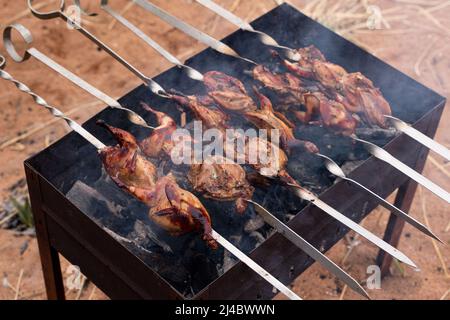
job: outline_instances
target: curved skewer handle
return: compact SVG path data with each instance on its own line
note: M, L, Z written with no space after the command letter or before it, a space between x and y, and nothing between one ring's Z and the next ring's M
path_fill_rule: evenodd
M400 131L404 133L415 140L431 150L435 152L443 157L450 162L450 150L445 147L411 126L399 119L392 116L384 116L388 118L395 128Z
M63 119L73 130L79 134L85 139L92 144L98 149L100 150L106 147L104 144L91 134L85 129L77 123L68 117L62 112L58 109L50 105L40 96L35 93L27 86L23 83L13 78L9 73L5 71L0 69L0 77L5 80L12 82L19 90L30 95L37 104L49 110L53 116ZM0 56L0 60L5 61L4 57ZM4 62L0 65L4 66Z
M28 5L33 15L41 19L47 19L60 18L67 22L70 22L74 27L77 30L86 37L109 54L125 67L135 74L138 77L150 88L153 93L162 97L166 98L169 96L166 92L159 84L149 77L146 76L117 53L112 49L104 43L94 36L94 35L84 28L77 22L73 20L64 13L64 0L61 0L61 3L59 11L57 10L51 11L47 13L40 12L33 8L33 0L28 0Z
M19 32L28 46L32 43L33 39L30 31L22 25L17 23L6 27L3 34L4 43L7 51L16 62L22 62L26 60L31 56L61 75L93 96L102 101L113 108L119 109L127 112L128 118L134 124L152 129L154 127L149 126L143 118L135 112L122 106L119 102L96 88L68 70L35 48L33 47L27 48L24 54L20 55L15 48L11 38L11 33L13 29Z

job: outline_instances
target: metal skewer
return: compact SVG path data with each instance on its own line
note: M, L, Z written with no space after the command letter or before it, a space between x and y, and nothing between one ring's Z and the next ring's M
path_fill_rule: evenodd
M391 155L387 156L386 151L376 146L370 142L362 140L354 136L355 140L365 144L367 150L375 156L380 158L381 160L389 158L390 164L393 165L404 174L430 190L437 195L446 201L449 202L450 197L448 193L425 177L410 168ZM203 40L207 37L211 38L210 36L195 28L189 25L189 29L185 27L185 23L174 16L170 16L166 21L183 32L192 37L209 45L209 41ZM156 15L160 14L159 8L145 0L135 0L135 2L150 11ZM163 16L169 15L166 11ZM383 150L384 157L379 149ZM219 39L215 41L220 43ZM199 36L200 33L203 36Z
M325 160L326 167L329 172L358 186L370 194L377 202L379 204L392 211L401 218L402 218L422 232L440 241L438 237L433 234L429 229L419 222L391 204L386 200L376 194L356 181L346 177L344 173L338 165L330 158L321 154L314 154ZM163 48L155 41L151 39L143 32L122 16L111 9L108 5L108 0L102 0L102 6L104 10L110 14L133 32L170 62L176 65L179 65L178 59L169 52ZM194 72L193 76L191 76L194 80L203 81L203 75L197 70L191 67L183 65L190 73ZM79 6L81 1L75 0L75 3Z
M396 129L404 133L415 140L443 157L450 162L450 150L438 143L421 132L417 130L403 121L397 118L390 116L384 115Z
M76 122L71 119L58 109L48 104L43 98L32 91L28 86L12 77L9 73L1 69L4 67L6 61L4 57L0 55L0 61L3 61L0 64L0 77L5 80L12 82L19 90L31 96L35 102L37 104L49 110L53 116L63 119L73 130L79 134L90 143L100 150L106 147L105 145Z
M320 208L328 214L356 232L365 234L366 235L360 234L371 241L380 248L384 250L400 261L404 262L414 268L417 268L415 264L408 258L402 253L381 239L373 235L373 234L334 209L327 205L321 201L316 197L317 200L309 200L304 197L302 193L296 192L297 196L301 198L309 201L315 204L316 202L321 204ZM175 20L176 22L175 27L179 28L183 28L184 22L175 17L171 16L171 18L166 20L169 21ZM195 30L196 34L200 34L204 35L204 33L200 31L189 25L188 31L180 29L185 32L191 32L193 28ZM198 39L206 39L206 37L198 37ZM165 17L170 14L164 12ZM134 0L139 4L140 0ZM208 44L208 40L204 43ZM310 191L303 190L308 193ZM220 41L216 40L215 41L220 43ZM148 3L147 0L143 2ZM192 35L195 38L197 36ZM156 10L155 12L160 12Z
M441 242L442 244L442 240L440 239L424 225L409 215L387 201L369 189L358 182L352 179L347 177L343 171L333 160L326 156L321 154L316 154L320 157L324 159L325 165L330 172L336 176L342 179L352 183L364 190L368 193L375 199L385 208L389 210L394 214L400 218L404 220L413 226L417 229L429 236Z
M51 11L46 13L36 10L33 6L34 0L28 0L28 6L31 11L33 15L40 19L48 20L49 19L60 18L66 22L70 22L74 27L78 31L92 41L98 46L115 58L118 61L142 80L150 89L153 93L162 97L167 97L167 94L159 84L149 77L146 76L129 63L118 54L88 31L84 28L77 22L73 20L64 13L65 4L65 0L60 0L60 5L58 10Z
M31 45L33 39L31 33L27 28L20 24L13 24L5 28L3 36L5 47L10 56L17 62L22 62L26 60L31 56L32 56L67 79L87 92L113 108L119 109L127 112L128 118L134 124L145 127L150 129L154 129L154 127L148 125L144 119L135 112L122 106L118 101L104 93L71 72L44 54L37 49L33 47L27 49L24 55L19 55L15 49L11 39L11 33L12 29L18 31L28 45Z
M128 20L118 13L113 10L108 4L108 0L101 0L101 8L105 11L126 27L128 28L150 46L160 53L164 58L184 71L191 79L199 81L203 81L203 75L196 70L184 64L177 58L166 50L155 41L148 36ZM75 0L75 4L79 6L80 4L80 0Z
M272 37L260 31L256 30L248 23L223 7L210 0L194 0L197 2L227 20L241 29L250 32L256 33L264 44L278 48L283 49L286 57L294 61L298 61L301 57L294 49L279 45ZM436 152L449 161L450 161L450 150L435 141L407 124L403 121L392 116L385 115L385 117L389 119L392 125L398 130L406 134L428 148Z
M413 267L416 268L415 264L408 258L404 254L398 255L398 250L393 247L352 221L345 216L319 200L318 198L314 196L314 200L309 200L315 204L319 204L318 199L320 202L320 208L333 217L353 230L356 231L354 227L356 225L360 232L366 232L367 238L384 250L387 249L389 254L396 256L400 260ZM182 21L164 11L163 15L163 19L188 35L198 40L203 42L207 45L210 45L208 41L204 40L211 38L211 37L189 25L187 25ZM159 16L163 11L159 8L145 0L135 0L136 3L139 4L144 8ZM305 193L300 192L296 192L300 198L305 199L311 198L311 195L305 198ZM385 199L382 203L387 206ZM426 234L430 234L432 232L428 230ZM406 218L408 222L412 220ZM215 40L215 42L220 42L219 40ZM382 197L377 197L376 199L380 199ZM376 242L372 241L376 239Z
M0 55L0 77L6 80L14 83L19 90L28 94L33 97L34 101L39 105L43 106L51 112L53 116L63 119L72 129L92 144L99 150L104 149L106 146L89 132L77 123L68 117L58 109L50 105L41 97L33 92L23 83L15 79L8 73L1 69L5 64L5 58ZM291 300L302 300L300 297L274 277L268 272L227 240L214 230L212 230L212 235L215 240L242 262L263 278Z
M370 142L360 139L356 137L351 137L356 141L364 145L365 149L374 156L379 159L389 164L429 190L436 195L450 204L450 194L439 186L428 179L402 162L397 159L388 152L382 148Z
M197 29L183 21L171 15L167 12L159 7L148 1L144 0L132 0L137 4L146 10L152 13L176 28L188 34L192 37L219 52L223 54L237 58L257 66L257 63L247 58L240 56L237 52L227 45L220 41L219 41L203 32Z
M356 292L369 299L370 297L361 285L331 260L326 257L325 255L296 233L289 227L278 219L270 212L256 202L249 200L248 202L253 204L256 210L262 217L266 223L270 225L281 234L312 258L340 279Z
M113 103L120 106L120 104L112 98L86 82L49 58L38 51L40 53L36 56L40 61L89 93L100 100L110 105ZM340 278L351 288L353 288L357 292L368 298L370 297L359 284L358 282L336 266L331 272L335 273ZM31 44L31 33L24 27L16 24L15 29L25 38L29 39L28 44ZM271 226L277 229L284 229L285 226L270 213L264 209L267 214L274 218L268 222ZM334 265L327 257L319 252L320 256L316 254L315 258L317 261L325 266ZM300 238L304 242L306 242L295 233L290 238ZM13 48L12 42L8 39L7 43ZM32 50L33 56L35 56L37 49ZM343 277L342 273L346 274ZM150 128L154 128L147 125ZM9 53L11 50L8 50Z
M296 194L303 199L312 203L333 217L352 229L356 232L388 253L397 259L407 264L412 267L417 269L417 266L405 255L400 251L389 244L350 219L339 212L321 200L315 195L311 192L303 188L293 184L289 184L292 188L296 190Z
M223 7L212 1L208 0L194 0L197 2L230 22L238 27L242 30L256 34L262 43L268 46L270 46L281 50L285 56L287 58L293 61L299 61L301 57L299 53L295 50L286 46L280 45L276 40L266 33L255 29L248 23Z

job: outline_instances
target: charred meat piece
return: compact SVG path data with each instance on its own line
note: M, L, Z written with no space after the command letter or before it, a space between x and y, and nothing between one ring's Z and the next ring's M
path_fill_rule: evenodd
M215 156L205 160L202 164L192 164L188 177L195 191L202 193L205 197L221 201L236 201L236 208L238 213L244 213L247 207L247 200L251 199L255 189L248 183L244 169L239 165L218 156ZM145 145L149 147L143 150L147 155L151 157L157 153L148 154L144 150L152 150L152 144L160 150L159 146L160 144L156 138L171 140L171 136L163 135L159 135L156 129L153 134L145 140ZM157 115L160 126L157 129L166 124L172 129L176 129L176 124L169 116L162 112L157 112L147 107L149 111L153 112ZM204 115L211 114L209 109L198 103L196 97L178 97L186 102L190 101L199 107L197 111L204 110L198 114ZM171 148L164 148L160 151L170 154L174 146L173 143L165 143ZM140 145L144 145L143 141Z
M359 106L363 106L361 111L358 113L370 124L374 124L382 127L386 127L386 120L384 115L391 115L392 112L389 104L383 96L380 90L374 86L370 80L360 73L351 73L343 76L337 90L344 98L348 102L348 106L354 107L356 110Z
M283 105L286 107L302 105L304 102L302 94L307 91L303 87L301 80L290 73L276 74L272 72L266 67L261 64L253 69L253 76L257 81L261 82L264 86L278 94L278 103Z
M202 124L205 130L206 129L216 128L224 131L227 127L226 123L229 118L224 112L214 107L214 102L206 97L187 96L177 95L172 95L172 99L182 106L186 107L192 111L196 119L202 121Z
M235 78L217 71L212 71L204 74L204 83L208 91L209 96L223 109L233 112L241 113L256 110L257 107L252 98L248 94L242 82Z
M107 147L100 151L100 156L108 174L117 185L150 207L149 218L159 226L173 235L178 235L196 231L202 232L204 241L213 249L217 249L217 244L212 236L211 221L207 211L196 197L187 191L180 188L173 177L170 175L157 179L156 167L142 155L136 140L134 136L125 131L100 122L99 124L108 129L118 141L117 146Z
M202 193L205 197L221 201L236 201L236 211L242 215L247 207L247 200L251 199L253 195L254 189L249 183L246 178L246 171L239 165L219 156L213 156L207 159L201 164L192 165L188 177L196 192Z
M318 114L318 110L309 108L306 104L304 94L309 91L304 88L300 79L289 73L282 73L278 74L274 73L264 66L260 65L253 69L253 77L271 91L277 94L277 108L279 108L285 112L291 112L295 115L297 119L304 123L308 123L310 121Z
M157 117L158 127L155 128L152 133L148 138L142 140L139 144L141 149L147 157L159 159L170 156L172 150L174 146L174 142L172 139L172 135L177 128L175 121L164 113L156 111L146 104L142 104L143 108L152 113Z
M310 47L301 48L296 50L298 54L299 54L301 58L297 63L288 65L288 70L291 66L293 68L293 72L303 78L314 79L315 74L314 73L314 67L312 62L318 60L316 61L321 61L325 62L326 60L322 53L314 46L308 46ZM286 64L289 61L285 61Z
M348 111L359 114L369 125L377 125L381 127L386 127L386 120L384 115L391 115L391 109L389 104L382 95L381 91L366 77L360 73L349 73L342 67L333 63L326 61L321 53L308 54L308 52L319 50L310 48L297 50L302 55L302 59L297 63L295 63L284 60L284 65L294 74L301 78L312 79L320 83L323 88L323 92L333 99L343 104Z
M353 133L358 124L357 122L341 103L330 99L322 93L318 91L309 91L303 88L299 79L298 82L285 80L293 77L289 73L279 74L272 73L269 69L259 66L252 71L255 78L263 83L265 87L277 94L278 100L282 104L287 104L291 103L290 110L295 116L299 120L304 123L308 123L312 121L316 121L328 127L345 135L349 135Z
M150 217L153 221L173 235L180 235L192 232L202 232L202 238L208 245L211 249L217 249L218 246L212 235L211 219L207 211L196 196L180 187L176 182L173 176L170 174L159 179L157 182L149 204L151 208L149 213Z
M245 163L261 173L261 175L272 178L278 177L281 171L284 171L288 162L288 158L285 152L276 145L264 139L257 137L251 137L247 139L247 147L244 152L245 158Z
M297 147L301 147L307 151L313 153L319 152L318 148L313 143L296 139L293 132L292 128L290 127L283 121L275 115L271 101L267 97L262 94L255 88L254 89L256 94L260 102L260 109L255 111L247 112L243 115L247 120L254 124L257 128L269 130L269 138L271 130L272 129L278 130L281 140L281 146L288 154L292 148Z
M110 126L100 120L98 124L106 128L118 140L118 145L104 148L100 152L100 157L109 176L121 187L126 188L140 200L144 199L142 195L154 188L157 178L157 172L155 166L144 157L141 153L137 142L134 136L124 130Z
M286 168L288 161L287 155L277 146L271 143L266 140L255 137L256 138L250 138L248 142L248 148L245 153L246 159L246 163L254 168L263 177L270 179L278 179L284 186L296 186L300 187L300 185L295 179L291 177Z
M312 92L304 95L305 99L305 104L307 109L317 110L320 115L320 122L327 127L331 128L335 131L347 136L348 136L354 133L358 123L356 120L347 110L342 104L336 101L328 99L325 95L319 92Z

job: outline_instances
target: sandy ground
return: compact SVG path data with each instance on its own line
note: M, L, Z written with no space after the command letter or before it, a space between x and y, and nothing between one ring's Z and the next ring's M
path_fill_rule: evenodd
M445 96L450 96L450 8L449 1L424 2L423 6L411 5L414 1L371 1L391 16L390 29L373 31L361 30L348 36L372 53ZM61 21L40 21L27 13L25 1L12 1L0 0L0 27L16 21L21 22L33 31L35 46L112 96L120 97L141 83L132 75L76 32L68 32ZM69 129L61 122L54 122L47 112L36 107L29 97L16 91L11 84L0 82L0 145L23 134L32 133L6 147L0 148L0 200L7 200L18 181L24 177L22 161L65 134ZM391 275L383 280L380 290L371 290L370 294L375 299L448 299L450 286L449 267L449 247L434 243L428 238L407 225L399 247L421 267L420 273L394 264L391 269ZM46 299L35 238L18 234L13 231L0 229L0 271L3 281L0 291L0 299ZM8 61L7 71L28 84L32 89L41 94L52 104L71 114L76 120L85 121L104 107L65 80L52 75L42 66L32 59L21 65ZM85 26L147 74L155 75L171 66L104 13L99 16L86 19ZM150 20L143 10L133 7L124 14L182 60L203 49L203 46L191 40L157 19ZM319 265L314 265L294 282L294 289L306 299L358 299L357 295L350 291ZM378 250L362 239L356 238L353 242L343 239L327 254L332 260L340 264L362 283L367 277L365 266L373 264ZM426 191L418 191L410 213L419 220L428 223L447 245L450 241L449 220L449 206ZM186 0L153 1L218 38L233 32L233 26L219 20L215 16ZM274 0L255 1L221 0L219 2L249 21L259 16L276 5ZM450 190L450 165L432 153L426 164L425 175ZM377 235L383 235L389 212L380 208L362 223ZM104 295L89 282L82 292L68 291L68 299L106 299ZM448 107L443 116L436 140L450 147L450 112ZM113 8L125 8L127 0L116 0ZM300 9L312 1L290 1ZM63 260L63 271L67 270L69 263Z

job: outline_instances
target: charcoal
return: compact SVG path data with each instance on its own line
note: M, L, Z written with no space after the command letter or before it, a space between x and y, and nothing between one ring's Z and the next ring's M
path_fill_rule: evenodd
M246 222L244 229L246 232L250 233L257 230L261 228L265 225L265 223L263 219L260 215L256 215L255 217Z

